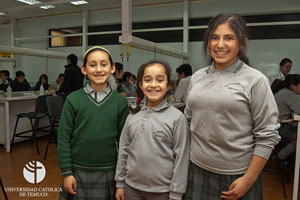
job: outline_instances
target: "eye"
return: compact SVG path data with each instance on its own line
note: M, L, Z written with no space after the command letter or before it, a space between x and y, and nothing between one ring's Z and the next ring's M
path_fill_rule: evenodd
M226 36L226 38L225 39L229 41L236 39L234 38L236 37L229 35L231 36Z
M210 38L210 40L218 40L218 37L216 35L212 35Z

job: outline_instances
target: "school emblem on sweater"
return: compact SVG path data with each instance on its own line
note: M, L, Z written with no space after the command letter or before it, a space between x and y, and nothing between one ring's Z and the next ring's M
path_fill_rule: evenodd
M37 161L31 161L27 163L23 169L23 175L26 180L30 183L34 184L39 183L43 180L46 174L46 170L44 166L41 162Z

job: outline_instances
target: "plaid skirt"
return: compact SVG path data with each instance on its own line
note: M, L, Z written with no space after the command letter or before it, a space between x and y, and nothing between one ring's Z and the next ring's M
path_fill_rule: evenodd
M62 193L61 191L60 196L59 200L111 200L115 200L116 185L114 180L115 172L115 171L92 172L87 172L74 169L72 170L73 174L76 180L77 186L76 195L72 195L67 192L64 189L62 185Z
M221 191L227 191L233 181L242 176L243 175L223 175L210 172L199 167L192 162L190 162L189 169L188 182L186 194L184 195L183 200L216 200L221 199ZM263 200L263 196L262 185L261 174L259 176L252 186L244 196L239 199L246 200Z

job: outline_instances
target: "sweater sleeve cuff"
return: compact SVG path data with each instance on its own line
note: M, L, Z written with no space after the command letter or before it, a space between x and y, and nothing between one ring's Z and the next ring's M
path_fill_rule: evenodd
M64 169L60 170L62 171L62 176L64 177L68 176L73 175L72 170L70 169Z
M257 146L254 150L253 154L266 159L268 160L272 152L272 149L270 148L264 148L260 146L260 147Z
M169 195L169 198L176 200L181 200L183 195L182 193L176 193L171 191Z
M116 187L119 188L124 188L125 186L125 182L123 181L117 181L116 183Z

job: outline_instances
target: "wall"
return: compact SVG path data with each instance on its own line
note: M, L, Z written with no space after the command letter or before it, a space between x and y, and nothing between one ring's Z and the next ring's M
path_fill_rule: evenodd
M244 0L209 0L207 1L190 1L190 18L199 18L210 17L222 12L234 12L243 15L277 14L280 13L300 13L300 0L267 0L263 1L257 0L248 1ZM298 52L296 48L300 46L300 38L298 39L254 40L249 41L248 51L248 55L253 66L268 75L278 70L278 64L283 57L288 57L292 59L293 63L292 73L300 73L300 57L296 55ZM45 17L33 19L17 20L17 37L30 37L47 36L49 29L54 28L78 27L82 25L81 14L72 14L68 15ZM54 82L58 74L63 72L66 61L62 59L50 59L27 56L17 56L17 66L16 70L23 70L26 74L26 78L31 82L36 82L40 74L44 73L48 73L50 82ZM167 56L132 48L130 50L131 55L128 61L126 57L122 61L120 55L121 45L105 45L111 51L114 61L122 62L126 70L136 73L138 67L143 63L151 59L156 58L163 59L169 62L173 69L173 77L176 77L175 70L183 61L179 59ZM182 3L176 3L172 4L164 5L141 6L133 8L133 22L139 22L159 21L163 20L182 19L183 13L183 7ZM88 19L90 25L113 24L117 24L121 23L121 9L110 9L112 10L90 12ZM48 48L48 39L38 39L36 40L25 40L17 42L17 46L21 47L62 52L74 53L79 56L82 55L82 47L54 48ZM189 61L193 67L194 71L205 66L205 61L202 56L202 42L189 42L189 52L191 57ZM9 27L0 27L0 45L9 45L10 39L10 31ZM162 44L175 48L182 49L182 43L164 43ZM13 71L12 67L0 62L0 69L10 67L10 71Z

